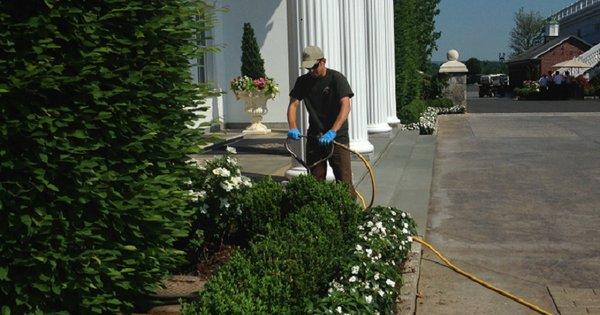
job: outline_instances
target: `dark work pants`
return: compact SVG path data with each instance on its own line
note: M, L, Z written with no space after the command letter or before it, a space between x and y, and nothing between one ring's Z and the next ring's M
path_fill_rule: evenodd
M356 198L356 193L352 182L351 161L350 152L336 145L332 144L334 147L333 155L328 160L335 176L336 180L346 183L353 198ZM312 137L309 137L307 143L307 164L311 165L327 156L331 150L331 146L323 146L319 144L318 140ZM310 168L311 173L317 180L325 180L327 173L327 165L326 160ZM340 141L340 143L348 144Z

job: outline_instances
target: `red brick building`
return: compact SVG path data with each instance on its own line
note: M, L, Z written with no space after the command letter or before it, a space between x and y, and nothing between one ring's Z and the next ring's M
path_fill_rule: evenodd
M538 46L532 48L510 59L507 63L510 81L513 87L518 87L522 86L523 81L530 80L538 80L541 74L557 70L551 67L558 63L575 58L592 47L592 46L577 36L566 36L561 38L556 38Z

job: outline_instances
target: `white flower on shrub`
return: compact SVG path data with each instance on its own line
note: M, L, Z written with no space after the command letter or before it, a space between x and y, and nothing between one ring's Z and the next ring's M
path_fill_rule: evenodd
M387 284L392 287L395 287L395 282L393 280L389 279L386 280L386 284Z
M238 163L236 159L229 157L227 157L227 162L232 165L235 166L237 166Z
M413 238L410 236L407 237L407 238L409 242L413 242Z
M380 278L380 275L377 271L374 275L374 279L377 280Z
M237 154L237 152L235 148L233 147L231 147L227 146L226 149L227 152L231 154Z
M372 297L373 296L369 295L365 297L366 302L370 304L371 302L372 304Z
M234 187L231 182L227 181L223 181L225 182L221 182L220 185L226 192L230 192Z
M220 208L228 208L230 207L230 203L229 203L228 199L224 198L220 198Z
M239 176L235 176L230 179L232 184L233 188L238 188L242 182L242 178Z
M341 314L342 313L342 309L341 306L338 306L336 309L337 312Z
M356 276L352 276L349 278L349 282L352 282L350 283L355 282L357 281L357 280Z
M199 161L194 159L191 159L187 161L189 164L193 164L193 166L194 166L201 170L206 170L206 169L202 162Z
M357 244L355 248L356 250L360 252L360 250L361 252L363 248L362 247L360 244Z
M382 298L385 294L385 292L384 291L380 289L378 292L378 293Z
M367 253L367 257L371 257L372 253L372 249L367 248L365 251Z
M202 190L202 191L197 192L193 190L189 190L189 194L192 196L192 200L195 201L199 201L197 200L204 199L206 196L206 192Z
M223 177L229 177L231 174L229 170L225 168L221 167L220 167L213 169L212 172L215 175Z
M207 213L208 205L206 204L202 204L204 205L200 206L200 211L202 214L206 214Z

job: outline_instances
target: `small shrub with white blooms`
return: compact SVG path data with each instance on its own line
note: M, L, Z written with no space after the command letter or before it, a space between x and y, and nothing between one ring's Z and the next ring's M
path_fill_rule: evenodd
M245 191L253 185L252 181L247 177L241 175L241 170L237 160L232 156L237 153L234 148L228 147L224 155L198 165L198 171L192 179L190 186L190 195L193 201L197 206L197 211L194 217L193 231L199 229L203 231L204 237L210 244L220 244L231 235L243 215L241 201Z
M438 125L437 120L437 115L448 114L462 114L466 112L466 107L461 105L450 107L428 107L421 115L418 123L414 123L400 126L404 130L419 130L419 133L424 135L433 134L437 128Z
M397 284L401 282L400 265L406 258L410 250L412 239L411 235L416 235L416 226L414 221L408 213L389 207L375 207L366 212L358 228L358 241L350 258L340 277L331 282L328 296L320 301L320 308L336 313L338 309L345 313L371 313L392 314L395 300L397 295Z

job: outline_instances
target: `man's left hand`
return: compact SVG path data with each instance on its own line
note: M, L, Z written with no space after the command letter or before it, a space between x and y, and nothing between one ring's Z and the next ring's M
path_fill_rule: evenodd
M320 137L319 142L322 146L328 145L332 143L336 137L336 131L332 130L330 130L322 136Z

